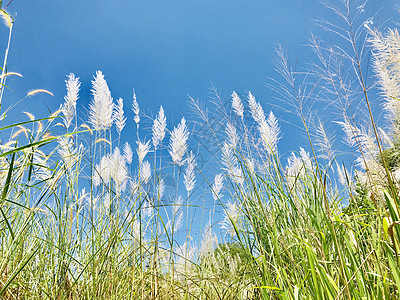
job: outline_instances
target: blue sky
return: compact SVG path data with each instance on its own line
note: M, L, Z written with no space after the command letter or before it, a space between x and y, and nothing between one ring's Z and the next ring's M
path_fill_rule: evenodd
M210 100L210 88L212 83L227 99L233 90L243 93L251 90L267 111L283 104L274 99L275 95L266 85L271 77L277 77L273 63L277 42L281 43L288 51L290 58L302 68L314 58L307 45L311 32L324 35L320 28L314 24L317 19L331 19L332 13L317 0L221 0L217 1L207 0L198 1L180 0L159 1L155 0L139 1L116 0L112 1L58 1L30 1L14 0L7 9L15 18L8 64L9 70L21 73L25 77L9 79L7 83L11 90L6 91L2 107L7 107L23 97L30 89L45 88L54 93L54 97L42 95L31 98L15 109L15 118L22 118L21 110L28 110L38 116L47 116L46 105L54 112L64 100L66 75L72 72L82 80L82 87L78 106L81 113L86 110L91 99L90 90L92 77L97 70L102 70L107 80L114 99L123 98L128 117L132 119L131 103L132 99L132 89L135 88L141 109L149 113L156 113L160 105L164 105L170 129L179 122L183 115L189 116L188 95L205 103ZM366 16L374 16L374 24L393 26L398 14L395 0L372 0L365 6ZM279 147L284 151L299 149L293 142L301 144L300 136L294 127L284 122L296 122L294 117L274 110L281 122L284 134ZM8 30L3 25L0 29L0 50L5 49ZM134 124L131 120L125 130Z

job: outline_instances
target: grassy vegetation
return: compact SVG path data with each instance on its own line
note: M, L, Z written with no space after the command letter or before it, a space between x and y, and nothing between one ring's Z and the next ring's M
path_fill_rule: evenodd
M279 153L278 143L282 135L278 121L272 111L267 117L261 105L251 93L245 96L234 92L229 100L232 105L227 109L218 93L211 113L192 100L192 105L200 117L190 128L201 125L198 138L210 140L209 152L216 153L204 169L197 166L196 161L202 150L189 148L189 127L185 119L169 131L162 106L152 122L151 134L140 128L146 125L134 91L132 102L134 121L124 117L124 100L113 101L103 74L98 70L93 80L92 99L86 120L76 114L80 80L70 73L66 81L67 90L64 104L49 117L39 119L28 113L20 123L7 125L7 110L2 109L0 159L0 295L4 299L399 299L400 205L399 197L400 171L399 129L400 111L400 36L395 29L383 34L361 19L363 6L340 0L337 7L330 7L339 21L319 23L326 29L340 36L336 44L326 44L314 36L309 40L317 59L307 72L295 72L281 47L277 51L276 66L283 81L274 81L273 86L284 103L291 106L303 127L307 142L299 151L286 155ZM346 148L342 145L336 148L325 127L329 122L342 129ZM7 76L20 76L7 70L8 43L1 78L0 104L5 93ZM137 147L135 152L129 143L121 144L121 134L127 130L136 132ZM378 102L384 104L386 117L382 129L375 120L375 107ZM317 109L312 104L317 101L324 104L325 122L316 121ZM13 19L2 9L1 13L11 38ZM27 97L36 97L49 91L38 89L28 93ZM196 241L197 219L205 223ZM352 157L350 165L340 157ZM367 70L372 68L374 73L370 80Z

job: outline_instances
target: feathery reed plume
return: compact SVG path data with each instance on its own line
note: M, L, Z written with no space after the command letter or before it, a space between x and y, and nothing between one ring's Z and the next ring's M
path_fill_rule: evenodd
M236 149L237 145L237 144L239 140L236 129L230 122L228 122L225 129L225 132L227 136L227 141L228 145L234 149Z
M241 100L235 91L234 91L231 96L232 98L232 107L235 113L238 117L244 118L244 107L241 101Z
M159 110L159 112L155 120L154 121L152 129L152 136L153 144L156 151L158 147L162 142L165 136L166 127L167 125L163 107L161 106Z
M345 134L345 136L343 140L345 144L346 144L351 147L353 147L356 145L361 133L360 129L356 126L351 124L350 123L346 118L345 121L340 121L336 122L337 124L341 126Z
M112 126L113 120L113 115L114 105L112 97L106 81L101 71L97 71L96 75L92 81L92 91L93 99L89 106L89 123L97 130L107 129Z
M220 192L222 190L223 186L223 174L217 174L214 179L214 182L212 186L213 195L213 199L216 200L220 198L221 197Z
M195 178L195 174L194 170L196 165L195 158L195 157L192 150L186 160L187 165L184 176L184 183L187 193L190 194L190 193L193 189L195 185L196 180Z
M269 141L267 141L269 148L271 148L271 152L274 153L276 153L277 149L277 145L280 138L280 134L281 134L277 119L276 118L272 111L271 111L268 117L267 122L269 126Z
M100 183L109 184L111 179L114 181L117 193L124 192L128 178L128 171L127 173L125 158L122 156L118 147L116 147L111 155L107 154L103 156L99 164L96 166L94 174L92 179L95 186L98 186Z
M222 148L222 163L224 167L224 169L227 173L235 182L239 184L243 184L244 180L243 174L241 169L239 166L237 159L232 150L232 149L227 142L225 142Z
M174 203L173 202L172 209L172 217L168 222L167 227L170 231L171 232L177 232L181 227L183 223L183 212L181 208L182 208L183 202L183 198L179 195Z
M254 96L250 91L248 94L248 101L250 109L251 114L253 118L257 123L261 123L264 119L265 122L265 117L264 112L261 106L256 100Z
M124 157L127 163L130 164L132 163L133 156L133 152L131 147L129 143L127 141L124 145L123 149Z
M151 171L151 167L149 162L148 161L144 161L140 166L140 173L141 179L146 185L152 176Z
M336 162L337 171L338 177L339 182L344 186L348 185L347 184L347 177L349 173L347 171L344 165L340 165Z
M132 109L135 115L134 118L135 123L138 124L140 121L140 115L139 117L140 109L137 100L136 94L134 88L133 90L133 96Z
M170 148L169 152L172 158L173 163L182 166L184 162L183 157L187 149L187 142L189 135L189 133L187 129L186 124L185 118L182 118L182 119L179 125L173 129L172 134L171 132L170 142L169 146Z
M372 30L368 24L364 25L369 31L371 35L369 40L373 48L374 63L373 64L376 75L378 79L378 85L385 100L384 107L387 113L386 116L391 123L395 135L398 140L400 136L400 65L398 57L400 56L400 36L397 29L390 29L385 36L376 30Z
M83 146L79 147L79 149L74 148L74 145L71 138L67 137L62 137L58 139L59 145L58 152L61 156L61 157L64 162L66 169L69 170L80 160L80 155L83 151Z
M165 184L163 179L160 179L157 186L157 197L160 201L164 195L165 189Z
M277 148L277 144L280 137L280 129L276 119L273 113L271 111L270 113L267 120L266 120L264 111L261 105L256 100L254 96L249 91L248 99L250 110L253 118L257 123L262 143L266 151L271 155L276 152Z
M300 146L300 157L296 156L293 151L287 161L286 172L287 182L290 189L296 188L301 180L306 180L308 175L314 170L314 167L311 159L308 153Z
M122 131L125 126L126 122L126 118L124 115L123 104L123 100L124 99L120 98L117 100L117 104L115 107L114 118L118 134L120 135Z
M117 146L114 150L113 154L110 158L109 162L110 164L110 169L111 177L114 181L116 188L117 194L124 191L126 187L126 185L128 178L128 174L126 166L126 164L124 156L122 156L118 147Z
M332 143L332 138L328 136L327 132L326 131L322 122L319 122L318 126L317 126L315 138L319 146L320 157L327 160L331 161L334 158L335 154L333 150Z
M150 141L145 142L147 143L142 143L141 141L137 141L138 146L137 151L138 159L139 161L139 165L141 165L145 157L150 150Z
M81 83L79 81L79 76L77 79L73 73L70 73L67 77L66 84L67 94L64 98L65 102L63 106L62 107L62 112L64 116L63 120L66 127L68 129L76 115L76 104L79 97L79 92Z

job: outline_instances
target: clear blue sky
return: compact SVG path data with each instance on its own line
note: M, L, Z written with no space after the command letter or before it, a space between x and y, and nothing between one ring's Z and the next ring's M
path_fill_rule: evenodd
M14 91L6 91L4 102L6 107L24 96L29 89L44 88L54 92L54 97L44 95L30 99L29 111L41 114L45 101L53 111L62 103L65 92L65 75L72 72L82 79L82 87L80 103L81 109L87 107L90 100L90 82L96 70L103 70L114 98L123 97L130 118L132 88L136 89L141 108L155 113L162 104L170 121L177 124L182 116L188 113L187 101L189 96L207 102L209 98L209 88L212 83L227 96L234 90L241 92L252 91L268 112L271 107L268 103L274 103L273 94L265 85L274 74L273 67L274 49L278 41L282 43L293 59L298 59L299 63L312 59L306 45L311 32L320 32L313 20L329 18L331 14L318 0L173 0L164 1L148 0L143 1L135 0L92 1L82 0L39 0L33 1L13 0L7 10L16 17L9 58L9 70L23 74L24 78L13 79L6 82ZM372 15L380 9L377 24L396 14L395 0L371 0L366 7L366 15ZM5 49L7 30L4 26L0 28L0 53ZM290 132L285 132L284 141L291 138Z

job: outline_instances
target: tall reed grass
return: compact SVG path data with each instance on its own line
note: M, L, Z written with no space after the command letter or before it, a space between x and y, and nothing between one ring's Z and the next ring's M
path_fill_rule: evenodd
M80 79L73 74L67 75L65 99L60 108L48 117L37 118L30 113L18 123L7 124L7 110L2 111L2 142L0 146L0 294L3 299L392 299L399 298L400 276L399 261L400 233L398 227L400 223L399 195L400 169L399 123L400 117L400 35L395 28L382 33L362 18L364 6L348 1L338 1L338 6L327 5L337 19L319 22L320 26L336 36L336 44L330 44L313 35L309 42L317 58L306 72L294 71L282 47L277 48L276 67L282 78L271 83L283 103L290 106L301 124L306 138L305 145L287 155L279 152L279 141L285 138L274 112L266 113L254 94L233 92L227 108L222 97L216 92L211 113L191 98L191 104L199 118L189 123L184 117L175 127L168 124L163 106L149 125L139 106L140 100L134 91L128 107L123 99L114 100L102 71L97 71L92 81L91 100L85 119L78 115ZM7 77L20 74L7 71L7 59L13 23L12 17L5 11L0 10L9 35L1 77L0 103L5 94ZM376 103L383 104L386 117L381 126L376 121ZM197 136L204 144L207 137L207 149L193 147L192 138ZM39 89L27 93L27 97L37 97L50 91ZM122 142L121 135L129 133L136 143ZM134 120L125 118L126 107L133 110ZM343 136L343 143L333 140L328 128L337 136ZM200 164L198 158L208 156L207 161ZM326 115L318 115L320 107ZM152 128L149 134L143 127Z

